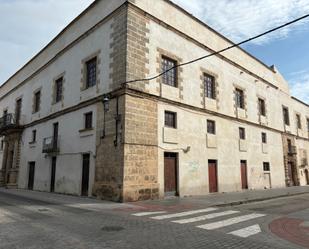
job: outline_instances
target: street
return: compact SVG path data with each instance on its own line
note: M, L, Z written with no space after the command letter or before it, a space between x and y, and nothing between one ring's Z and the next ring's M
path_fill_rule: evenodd
M58 195L54 194L22 191L12 191L0 190L0 248L12 249L19 248L27 249L50 248L76 249L109 248L117 249L122 248L249 248L309 248L309 194L305 194L266 201L234 206L211 207L208 205L204 206L202 201L196 199L187 199L184 204L176 200L167 203L163 201L122 204L103 202L92 199Z

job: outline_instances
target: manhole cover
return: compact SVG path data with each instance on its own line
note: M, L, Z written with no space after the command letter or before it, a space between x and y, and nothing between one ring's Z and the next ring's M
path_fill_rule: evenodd
M106 226L101 229L103 231L111 232L115 232L124 230L124 228L123 227L115 226Z

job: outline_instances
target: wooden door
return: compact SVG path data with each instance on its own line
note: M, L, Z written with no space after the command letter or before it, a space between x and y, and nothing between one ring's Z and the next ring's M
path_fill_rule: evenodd
M308 186L309 184L309 172L306 168L305 172L306 182Z
M50 188L50 192L54 192L55 190L55 185L56 171L56 167L57 157L52 157L51 172L51 177Z
M165 194L168 195L177 195L177 154L175 153L165 153L164 156L164 180Z
M289 177L291 182L291 186L297 186L298 184L297 170L294 164L295 163L290 162L288 163L288 167Z
M218 192L218 184L217 167L217 162L212 160L211 159L208 163L208 167L209 183L209 192L212 193Z
M248 184L247 169L247 162L245 161L241 161L241 179L242 189L248 189Z
M84 196L88 196L89 184L89 172L90 158L90 154L84 154L83 157L82 174L82 184L81 195Z
M33 190L34 184L35 168L35 162L30 162L29 164L29 168L28 183L28 188L29 190Z

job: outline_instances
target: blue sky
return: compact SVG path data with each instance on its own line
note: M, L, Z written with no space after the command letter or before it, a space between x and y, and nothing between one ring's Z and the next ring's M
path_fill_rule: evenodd
M94 1L92 0L0 0L0 15L2 20L0 24L0 85L30 59L66 26L73 19L90 4ZM172 0L233 41L238 42L249 37L254 36L267 30L309 13L309 0L215 0ZM246 50L269 65L274 64L289 82L292 94L309 104L309 20L306 20L243 46Z

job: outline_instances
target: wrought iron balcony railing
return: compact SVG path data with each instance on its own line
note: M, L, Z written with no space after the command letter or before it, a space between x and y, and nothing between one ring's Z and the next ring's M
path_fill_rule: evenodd
M47 137L49 138L44 138L43 141L43 147L42 152L45 153L49 154L52 153L58 153L59 151L59 137Z

